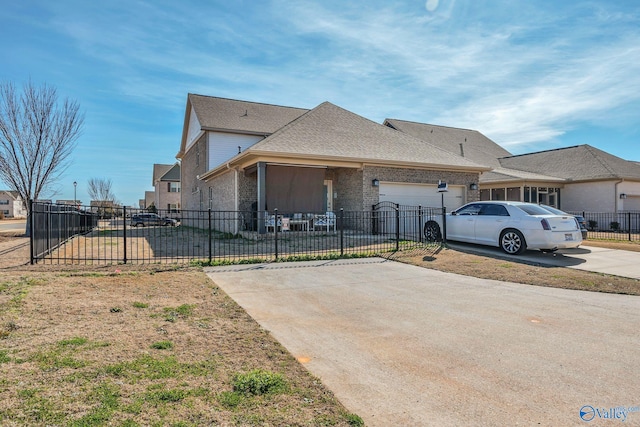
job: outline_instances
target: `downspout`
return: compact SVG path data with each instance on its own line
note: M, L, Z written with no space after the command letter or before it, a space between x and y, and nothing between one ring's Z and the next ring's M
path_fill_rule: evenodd
M623 182L625 181L623 180L621 180L615 183L614 201L614 205L615 211L617 213L619 209L618 208L619 202L619 198L618 185Z

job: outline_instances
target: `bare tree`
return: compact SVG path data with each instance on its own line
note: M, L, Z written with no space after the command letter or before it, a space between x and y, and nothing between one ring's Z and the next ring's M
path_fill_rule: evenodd
M110 179L100 178L92 178L88 180L87 191L92 202L98 209L99 215L103 216L108 213L114 214L112 213L118 202L112 190L112 182Z
M22 94L18 94L13 83L0 83L0 179L19 193L29 214L29 200L39 199L41 193L53 183L68 166L69 157L74 148L83 128L84 116L79 110L79 106L77 102L66 99L59 103L56 89L46 84L36 88L30 80L23 88Z

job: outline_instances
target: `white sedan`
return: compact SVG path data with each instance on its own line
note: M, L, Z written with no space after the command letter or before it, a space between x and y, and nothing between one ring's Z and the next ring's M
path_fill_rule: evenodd
M577 248L582 242L582 236L578 222L573 216L552 214L538 205L530 203L510 201L484 201L469 203L446 215L446 238L452 240L499 247L508 254L520 254L526 249L538 249L544 252L550 252L562 248ZM440 225L433 221L425 223L424 232L427 239L436 240L441 236Z

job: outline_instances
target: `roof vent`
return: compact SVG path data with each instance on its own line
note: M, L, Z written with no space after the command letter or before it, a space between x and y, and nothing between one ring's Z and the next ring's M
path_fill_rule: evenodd
M240 117L248 117L248 111L246 108L245 113Z

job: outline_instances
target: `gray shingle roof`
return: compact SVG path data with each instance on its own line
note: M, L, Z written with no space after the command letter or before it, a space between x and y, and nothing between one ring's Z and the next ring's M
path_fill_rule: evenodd
M222 98L192 94L188 94L188 100L193 108L202 128L209 130L223 130L238 132L268 135L307 112L307 109L280 106Z
M153 172L152 185L155 185L156 181L158 180L171 169L174 165L170 164L154 164L153 167Z
M588 145L581 145L557 149L501 158L500 163L503 167L525 171L556 176L569 180L576 181L611 179L627 179L640 180L640 167L634 162L628 161Z
M272 153L340 159L356 159L374 162L401 163L433 167L478 170L489 169L462 157L451 153L407 134L376 123L328 102L324 102L265 139L255 144L245 151L257 153Z
M393 127L393 128L427 142L451 153L459 155L464 151L464 157L476 163L492 167L501 167L498 158L502 157L511 156L511 153L479 132L474 130L456 128L440 126L394 119L386 119L384 123Z
M501 182L522 182L523 180L530 181L559 182L558 183L565 182L565 179L541 174L499 167L487 172L481 174L479 182L483 184L487 184Z

